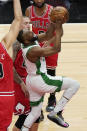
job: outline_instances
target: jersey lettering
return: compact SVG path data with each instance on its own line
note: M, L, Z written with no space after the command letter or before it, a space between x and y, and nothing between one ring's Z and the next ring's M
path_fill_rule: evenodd
M48 28L48 24L50 23L46 22L43 21L41 23L40 20L36 20L38 21L33 21L32 20L33 28L37 28L46 29Z

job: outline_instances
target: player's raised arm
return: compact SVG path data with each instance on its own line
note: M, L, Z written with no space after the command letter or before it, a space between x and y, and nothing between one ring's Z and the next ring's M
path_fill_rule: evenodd
M22 13L21 9L20 0L13 0L14 14L14 19L12 23L9 31L5 37L4 37L2 41L7 49L9 49L9 48L14 41L16 40L17 35L18 35L21 22L22 18Z
M55 28L55 27L54 23L50 23L50 25L48 27L47 31L43 33L39 34L38 33L38 38L39 42L42 42L48 40L54 36Z

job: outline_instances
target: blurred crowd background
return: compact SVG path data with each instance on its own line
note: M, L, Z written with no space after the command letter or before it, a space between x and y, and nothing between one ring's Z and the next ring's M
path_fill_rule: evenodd
M46 2L47 3L54 6L58 6L59 5L64 6L69 10L70 18L68 22L69 23L87 23L87 0L45 0ZM12 21L14 16L13 15L13 7L12 0L0 0L0 24L10 24ZM21 3L23 14L24 16L25 10L30 4L30 0L20 0L21 2Z

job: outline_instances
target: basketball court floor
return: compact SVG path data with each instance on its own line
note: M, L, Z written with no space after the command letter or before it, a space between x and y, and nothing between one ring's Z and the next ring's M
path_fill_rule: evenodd
M58 66L56 72L57 75L67 76L77 80L80 82L80 88L78 92L77 93L65 107L63 115L65 119L69 124L70 125L69 128L64 128L60 127L47 119L47 114L48 114L45 110L47 103L49 94L46 94L45 97L43 105L44 119L44 121L40 123L38 131L77 131L87 131L87 25L86 23L82 24L80 23L79 25L78 23L74 24L68 23L70 24L65 24L63 25L64 29L64 34L62 38L62 48L60 53L59 54ZM6 32L7 33L10 26L8 25L0 25L0 41ZM13 118L12 123L10 127L10 131L12 131L12 128L17 118L17 116L13 116ZM56 97L58 101L63 92L59 93L56 93ZM11 55L12 55L12 51L10 48L9 53Z

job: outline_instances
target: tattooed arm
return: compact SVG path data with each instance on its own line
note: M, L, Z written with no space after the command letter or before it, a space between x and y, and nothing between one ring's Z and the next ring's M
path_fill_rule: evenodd
M13 47L13 54L12 59L13 57L13 62L14 64L17 54L21 47L21 44L17 41L13 44L12 49ZM21 84L22 80L20 76L18 74L15 68L15 66L13 72L14 70L14 81L18 83L19 84Z
M14 66L13 70L14 74L14 81L19 84L20 84L21 88L24 93L26 97L29 97L29 94L26 88L26 86L24 82L17 72ZM17 40L13 45L13 64L16 58L17 54L21 47L21 45Z

